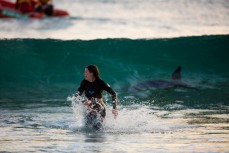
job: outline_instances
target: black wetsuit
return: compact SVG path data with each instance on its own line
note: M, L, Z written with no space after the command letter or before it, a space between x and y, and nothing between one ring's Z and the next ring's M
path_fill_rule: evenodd
M85 80L82 80L81 84L78 90L79 94L82 95L82 94L85 90L85 95L90 101L92 97L93 98L96 98L101 99L102 97L103 90L104 90L111 94L112 96L113 104L113 108L116 109L117 103L117 98L116 94L110 86L102 80L101 79L97 79L93 82L90 82L84 79Z

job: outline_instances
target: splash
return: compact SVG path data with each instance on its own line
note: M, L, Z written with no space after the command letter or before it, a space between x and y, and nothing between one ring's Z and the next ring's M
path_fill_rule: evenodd
M125 133L125 134L138 133L152 133L157 132L155 133L162 132L160 133L170 132L175 129L176 130L181 129L179 128L189 127L189 125L181 119L185 114L185 112L180 111L182 114L178 115L180 113L162 110L158 107L153 106L149 105L145 105L145 102L142 102L142 104L134 104L126 106L119 106L119 114L117 118L114 118L112 111L112 106L108 105L106 109L107 114L104 123L104 127L102 132L109 133L116 133L120 134ZM81 102L83 98L79 97L72 96L67 98L67 100L72 102L72 107L74 119L74 124L73 129L77 131L86 132L84 121L84 115L86 110L84 105ZM170 107L174 109L177 105L175 104ZM169 114L169 118L164 116L168 116Z
M74 126L75 129L79 129L84 128L85 124L84 126L84 116L85 110L86 112L85 106L83 106L82 102L84 98L80 96L77 96L77 98L74 94L73 96L69 96L67 97L67 101L70 101L71 103L71 107L73 112L74 118L75 123Z

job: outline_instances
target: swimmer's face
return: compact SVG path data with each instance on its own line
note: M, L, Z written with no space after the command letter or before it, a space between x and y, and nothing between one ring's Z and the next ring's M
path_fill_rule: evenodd
M93 76L93 72L92 74L86 67L84 73L85 80L89 81L92 80Z

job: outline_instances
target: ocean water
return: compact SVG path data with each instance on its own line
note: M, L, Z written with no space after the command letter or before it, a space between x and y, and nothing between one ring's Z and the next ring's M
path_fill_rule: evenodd
M213 35L218 34L229 34L229 5L228 0L148 0L68 0L55 0L54 3L56 8L66 10L70 13L70 17L63 19L56 18L39 20L0 20L0 38L41 38L68 39L84 39L88 40L102 38L130 38L134 39L145 38L167 38L185 36Z
M0 152L228 152L229 136L228 125L229 115L229 80L228 63L229 35L213 36L186 37L166 39L140 39L136 40L128 39L99 39L87 41L83 40L26 39L14 39L0 40L0 67L1 71L0 80ZM111 113L111 97L104 92L104 100L107 105L107 115L104 125L104 129L100 131L95 131L85 128L83 119L84 107L75 101L67 100L75 92L83 78L84 67L92 63L99 66L102 78L112 86L119 96L119 116L115 120ZM146 80L171 80L171 74L178 65L182 66L182 81L196 88L193 89L178 88L170 89L149 89L132 92L128 88Z
M140 152L229 152L229 60L229 34L229 4L227 0L149 0L145 1L133 0L55 0L55 6L69 11L71 17L63 18L48 18L40 20L20 20L14 19L0 20L0 152L112 152L130 153ZM119 115L115 120L112 115L111 96L104 91L104 101L107 106L107 114L104 124L104 128L100 131L95 131L84 126L84 106L71 98L78 88L83 77L84 67L90 64L95 64L99 67L102 79L109 83L117 93L119 101L118 105ZM194 88L144 88L133 91L132 88L138 84L148 80L160 80L171 81L171 74L178 66L182 66L182 82Z

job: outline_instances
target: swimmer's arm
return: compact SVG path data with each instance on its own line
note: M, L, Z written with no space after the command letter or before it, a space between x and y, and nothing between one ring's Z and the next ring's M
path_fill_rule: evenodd
M81 96L82 94L85 90L85 81L83 79L82 81L79 88L78 89L76 93L77 96Z
M112 96L112 101L113 109L117 109L117 95L114 91L110 86L111 85L106 84L108 83L103 82L104 86L103 84L104 88L104 90L111 94Z

